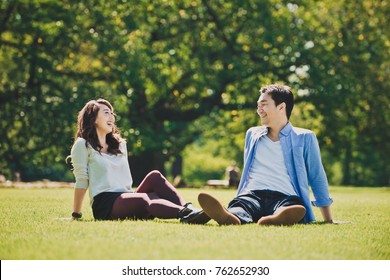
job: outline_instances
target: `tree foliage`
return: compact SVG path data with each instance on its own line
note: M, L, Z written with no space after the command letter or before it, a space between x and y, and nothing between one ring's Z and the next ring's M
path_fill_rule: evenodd
M386 185L389 181L389 112L389 39L387 30L389 11L389 1L289 1L181 0L149 1L145 0L99 1L67 1L63 3L52 0L2 0L0 6L0 169L8 177L19 170L25 179L49 178L59 180L71 177L64 162L73 141L77 113L88 100L100 97L108 98L116 109L123 136L127 139L132 172L137 183L152 168L163 170L166 161L180 161L184 148L198 139L219 139L218 153L223 157L237 159L242 153L245 130L251 125L257 125L255 107L259 88L266 83L283 82L293 87L302 112L321 123L316 129L323 150L332 155L326 164L343 163L343 184L357 184ZM295 115L293 122L306 123L304 115Z

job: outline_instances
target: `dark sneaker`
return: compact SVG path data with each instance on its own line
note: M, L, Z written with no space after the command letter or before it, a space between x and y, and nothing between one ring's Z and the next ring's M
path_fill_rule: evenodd
M186 203L184 206L185 208L179 212L180 221L181 223L196 224L204 224L210 221L210 217L201 209L195 207L190 203Z
M262 225L292 225L297 223L301 221L305 215L306 211L305 207L301 205L290 205L292 206L280 207L273 215L265 216L263 217L258 220L257 224Z
M181 224L182 223L195 224L206 224L211 218L202 210L198 212L193 212L186 216L180 219Z
M227 211L217 199L210 195L206 193L200 193L198 196L198 200L205 213L211 218L215 220L218 224L223 225L237 225L241 224L240 220L234 215Z

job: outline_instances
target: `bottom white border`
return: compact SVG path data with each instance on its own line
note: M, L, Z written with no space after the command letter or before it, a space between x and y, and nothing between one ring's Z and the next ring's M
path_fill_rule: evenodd
M35 260L1 260L1 280L32 279L47 280L60 279L75 280L79 279L98 280L134 279L138 280L157 279L166 279L173 280L177 279L202 280L211 279L215 280L220 279L296 279L300 280L339 279L343 277L363 279L376 279L390 274L390 260L377 261L345 260L340 261L326 260L293 261L273 260L169 260L145 260L95 261L83 260L79 261Z

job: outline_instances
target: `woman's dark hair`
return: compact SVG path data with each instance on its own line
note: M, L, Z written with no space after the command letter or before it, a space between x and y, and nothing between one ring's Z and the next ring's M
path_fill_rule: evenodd
M89 144L96 150L100 152L103 147L100 145L96 131L95 123L98 113L100 109L99 105L102 104L107 106L114 113L113 107L107 100L103 99L99 99L97 100L92 100L86 103L82 110L78 113L77 130L75 137L76 140L79 136L80 137L86 140L86 146ZM106 141L108 145L108 152L116 155L122 153L119 148L119 144L121 140L119 129L117 127L114 122L112 132L106 135Z

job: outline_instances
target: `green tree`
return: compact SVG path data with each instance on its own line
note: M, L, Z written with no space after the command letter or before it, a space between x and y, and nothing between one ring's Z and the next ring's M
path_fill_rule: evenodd
M248 127L258 122L254 109L259 87L269 82L282 82L290 84L296 90L298 104L302 102L302 109L311 104L317 112L312 115L324 125L317 131L324 150L333 153L332 162L343 161L345 184L387 184L389 171L387 163L389 154L388 133L385 128L389 126L388 103L388 61L389 39L385 31L389 9L387 1L282 1L278 0L256 1L201 0L159 1L69 1L63 4L53 0L16 1L0 1L0 132L0 169L9 176L15 171L21 171L26 180L46 177L61 179L69 168L63 161L72 145L77 113L88 100L99 97L107 98L113 103L119 117L117 121L128 143L130 162L135 181L139 182L148 171L156 169L164 170L164 163L170 160L177 163L179 173L184 148L201 137L220 138L218 153L228 158L239 158L242 136Z
M299 79L297 83L303 88L307 89L304 99L314 104L318 111L323 116L322 121L321 141L332 154L336 160L342 163L343 179L341 184L348 185L379 185L388 185L390 172L389 161L390 150L389 141L390 133L388 129L390 119L388 90L390 84L387 78L390 68L388 27L389 3L385 1L324 1L319 2L305 1L303 5L297 8L295 21L302 22L297 32L306 38L309 43L300 56L308 69L306 80Z

